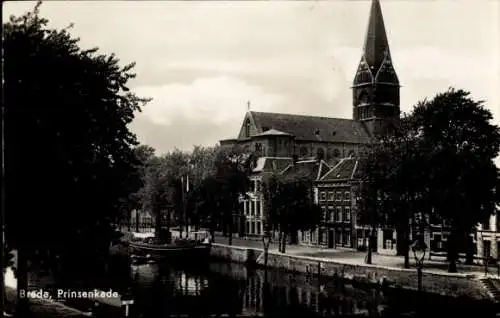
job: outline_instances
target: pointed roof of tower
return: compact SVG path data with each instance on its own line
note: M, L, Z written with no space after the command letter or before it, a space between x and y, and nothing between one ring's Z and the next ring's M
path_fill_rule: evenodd
M389 46L385 27L381 8L379 0L372 0L372 1L368 24L363 51L364 58L372 70L374 76L384 61L386 54L390 56Z

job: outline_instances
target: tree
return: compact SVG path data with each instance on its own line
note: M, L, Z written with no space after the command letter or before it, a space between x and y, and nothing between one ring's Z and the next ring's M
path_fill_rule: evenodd
M286 242L289 235L297 235L298 230L310 230L316 227L320 222L322 215L320 207L313 202L313 190L312 180L301 177L289 177L277 174L274 174L264 180L263 189L264 201L266 205L265 212L266 218L265 234L269 234L269 227L272 226L279 231L279 240L280 252L285 253L286 249Z
M136 161L135 170L134 174L135 178L129 184L132 188L128 197L125 198L122 205L122 211L121 220L126 219L130 230L132 211L135 211L136 215L136 232L139 232L139 226L140 216L139 211L142 205L141 198L141 191L145 185L146 171L146 167L155 155L155 150L153 147L146 145L138 145L133 150Z
M133 117L148 100L138 97L127 88L128 81L136 75L132 73L133 63L121 67L117 58L113 55L97 54L98 49L82 50L78 45L78 39L72 38L67 29L59 30L47 28L48 21L39 16L40 2L33 11L19 17L12 17L3 24L5 135L5 164L8 168L6 174L6 238L8 246L18 250L18 291L27 288L27 261L36 253L42 255L59 254L65 263L73 269L86 269L87 265L107 254L114 221L119 214L119 206L130 190L127 184L134 171L135 162L132 147L137 144L135 135L127 128ZM20 310L26 309L26 299L19 299Z
M151 211L155 217L155 235L157 240L169 240L170 236L164 238L162 230L162 220L164 212L169 211L167 215L167 223L170 224L170 212L173 208L173 215L177 220L182 222L184 214L183 195L185 195L181 180L187 173L188 154L177 149L162 156L151 158L146 165L144 185L140 192L141 201L143 210Z
M229 149L221 148L217 154L215 165L215 179L218 186L217 201L217 206L221 213L223 228L224 233L228 232L229 236L229 243L231 246L234 227L234 219L237 218L241 221L242 210L240 206L241 199L247 196L247 193L251 183L249 177L252 172L253 163L256 157L253 154L237 147Z
M495 211L495 207L498 203L498 185L499 171L493 160L497 157L500 147L500 131L499 127L491 123L492 115L484 106L484 102L473 100L468 92L451 88L447 92L437 94L432 100L425 100L417 104L412 113L414 127L420 134L420 152L425 154L427 158L427 164L425 170L428 200L436 215L450 224L451 228L451 233L448 240L449 272L455 272L459 246L462 241L471 241L470 235L478 223L487 220ZM468 251L470 263L472 252L469 247Z
M411 116L404 116L392 130L392 134L383 137L369 147L368 153L361 166L361 184L359 188L360 198L358 202L358 213L361 222L371 226L371 232L366 262L371 263L371 254L374 242L375 229L380 226L394 226L398 234L397 246L398 254L405 257L405 268L409 268L409 248L410 220L416 220L415 216L421 213L430 213L429 209L424 203L426 198L424 174L425 160L419 149L418 131L413 129Z
M189 184L190 190L187 194L187 215L191 224L192 224L198 229L202 222L206 221L209 215L209 210L202 208L207 198L203 197L207 192L202 188L207 184L203 182L215 174L215 164L218 152L220 151L218 146L212 147L207 147L195 146L193 150L190 154L189 164L190 168L188 172L189 178Z

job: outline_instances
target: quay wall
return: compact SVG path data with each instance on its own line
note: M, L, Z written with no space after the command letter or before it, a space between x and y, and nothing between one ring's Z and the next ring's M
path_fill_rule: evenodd
M417 274L415 269L396 268L365 264L352 264L336 260L331 260L269 252L268 257L268 267L315 276L319 273L324 276L338 277L358 282L384 284L388 287L417 290ZM486 289L475 275L458 273L433 272L423 271L422 287L424 292L456 297L469 297L474 299L487 300L491 299ZM259 249L224 245L220 244L213 244L210 255L214 259L256 266L264 266L263 250Z

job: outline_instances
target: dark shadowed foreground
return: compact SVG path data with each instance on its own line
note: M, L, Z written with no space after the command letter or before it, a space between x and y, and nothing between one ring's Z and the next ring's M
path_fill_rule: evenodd
M351 316L390 317L420 317L441 314L449 316L461 315L483 317L493 316L494 307L487 303L385 288L377 285L366 285L343 281L339 279L328 277L321 278L296 275L275 270L252 270L241 265L222 263L211 263L181 268L163 265L148 264L130 267L130 271L118 270L111 268L108 277L97 282L86 281L85 286L89 289L92 284L101 288L116 290L122 292L127 289L134 295L135 303L131 310L131 317L149 317L154 318L178 316L199 316L214 315L275 317L306 316L326 317ZM95 313L101 317L114 317L118 310L101 306ZM83 301L70 304L82 310L87 310L91 304ZM32 281L32 287L49 286L49 282ZM58 288L59 283L51 282L52 287ZM64 288L71 288L66 282ZM75 289L84 285L74 285Z

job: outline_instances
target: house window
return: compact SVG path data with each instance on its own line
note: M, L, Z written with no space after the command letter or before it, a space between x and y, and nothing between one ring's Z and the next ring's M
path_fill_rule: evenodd
M261 210L261 206L260 201L257 201L255 202L256 206L256 216L261 217L262 215Z
M338 222L342 222L342 211L341 207L336 207L337 221Z
M344 207L344 221L346 222L350 222L351 220L351 212L350 207Z
M335 214L333 210L330 210L329 212L330 218L330 222L334 222L335 221L335 217L334 214Z
M246 137L250 137L250 128L251 124L249 119L248 118L245 124L245 135Z
M261 234L261 222L257 222L256 225L256 234L259 235Z
M328 200L330 201L334 201L334 193L335 192L331 191L329 192L328 193Z
M251 222L251 230L250 234L255 234L256 230L255 232L255 222Z
M246 227L245 225L246 229L246 233L249 233L250 235L250 223L248 222L246 222Z
M324 206L321 207L322 213L322 217L323 221L325 221L326 223L327 218L326 207Z
M255 205L254 201L250 201L250 215L253 216L254 214L254 203Z
M336 201L341 201L342 197L342 195L341 191L337 191L336 194Z
M248 215L250 214L249 205L249 201L247 200L243 203L245 204L244 208L245 210L245 214Z
M323 190L320 194L320 201L325 201L326 199L326 192L324 191Z
M348 191L347 190L344 194L344 201L349 202L351 199L350 192Z

